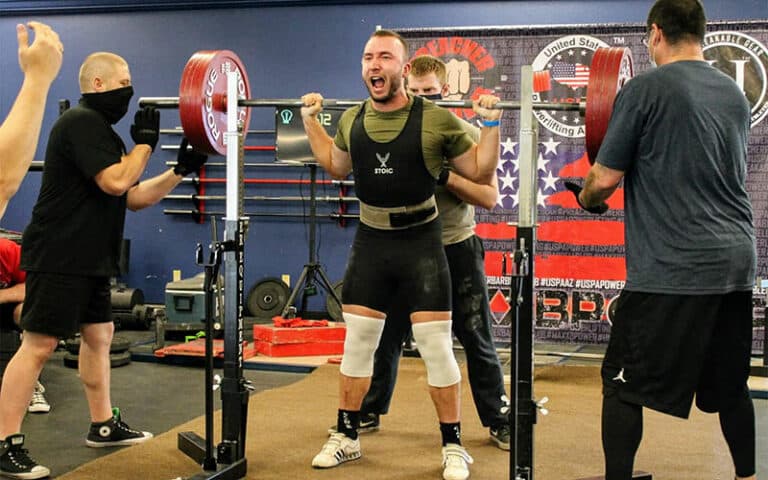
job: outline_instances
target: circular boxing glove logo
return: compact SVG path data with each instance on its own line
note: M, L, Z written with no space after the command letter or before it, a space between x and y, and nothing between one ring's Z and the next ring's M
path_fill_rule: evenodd
M506 80L506 76L501 74L493 54L494 44L492 40L477 39L459 36L444 36L430 39L412 46L414 51L414 57L421 55L428 54L443 60L446 66L447 82L449 90L446 100L456 100L475 99L483 94L491 94L498 95L502 89L501 84ZM472 108L451 108L456 115L466 120L473 120L476 116Z

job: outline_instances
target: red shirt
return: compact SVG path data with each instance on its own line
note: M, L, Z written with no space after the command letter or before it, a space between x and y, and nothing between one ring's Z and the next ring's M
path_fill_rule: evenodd
M21 246L16 243L5 238L0 238L0 288L7 288L25 281L26 276L26 272L20 269Z

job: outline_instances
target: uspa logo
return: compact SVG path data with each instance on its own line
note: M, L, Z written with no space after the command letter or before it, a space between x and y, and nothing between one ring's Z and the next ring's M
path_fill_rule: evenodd
M768 69L768 49L755 38L740 32L723 31L706 33L704 40L703 47L705 59L712 65L733 78L747 98L751 107L751 126L754 127L768 115L768 78L766 73Z
M532 63L533 71L548 71L551 79L551 90L533 93L533 102L572 103L579 103L586 94L592 57L597 48L610 46L596 37L581 35L572 35L559 38L546 46L537 56ZM577 111L558 111L536 110L535 115L543 127L557 135L573 138L584 137L584 120Z

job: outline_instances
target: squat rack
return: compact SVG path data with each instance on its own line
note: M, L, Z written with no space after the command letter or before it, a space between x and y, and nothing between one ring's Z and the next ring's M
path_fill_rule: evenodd
M211 261L206 266L206 274L212 274L221 252L225 264L224 339L224 375L220 382L222 398L222 440L214 456L212 449L212 391L214 387L211 337L206 335L206 439L192 432L179 433L179 449L202 465L205 472L192 476L189 480L218 479L239 479L245 477L248 465L244 453L247 422L247 409L250 386L243 376L244 254L245 237L249 218L243 214L244 185L243 180L243 138L244 124L238 117L238 106L261 106L294 105L297 100L243 100L238 93L238 71L226 71L227 97L239 99L226 108L226 209L224 242L211 244ZM496 108L521 110L520 147L519 216L514 250L509 254L513 267L510 276L518 280L519 290L515 296L511 326L512 341L510 409L511 445L509 459L510 480L534 480L533 451L533 429L540 404L533 399L533 285L534 274L536 210L538 123L533 112L548 106L533 103L534 75L532 66L526 64L521 71L521 94L519 102L502 102ZM173 108L178 105L178 99L140 98L140 105L155 105L160 108ZM576 110L584 107L578 105L550 105L553 110ZM466 106L466 102L437 102L446 106ZM360 101L327 101L334 104L356 104ZM638 480L652 480L649 474L632 477ZM210 298L212 281L206 283L206 296Z
M249 217L243 216L243 124L237 120L237 106L227 109L226 154L226 208L224 242L211 244L211 260L206 265L205 291L207 308L206 323L211 323L212 279L218 276L218 263L222 254L225 268L224 323L224 370L220 384L222 399L222 438L215 455L212 450L213 416L212 394L214 386L212 337L206 334L206 437L202 438L194 432L181 432L178 437L178 447L205 469L188 480L218 479L225 480L245 478L248 463L244 455L249 387L243 376L244 246ZM536 148L538 140L538 124L533 114L533 71L531 66L523 66L519 107L521 111L520 157L528 160L520 162L520 201L516 248L512 255L516 267L513 275L521 279L521 289L517 297L519 316L512 319L514 342L511 363L511 394L510 425L511 429L510 480L533 480L533 426L538 406L532 397L533 343L533 289L536 206ZM227 94L229 98L237 98L237 72L227 72ZM198 246L198 261L202 257Z

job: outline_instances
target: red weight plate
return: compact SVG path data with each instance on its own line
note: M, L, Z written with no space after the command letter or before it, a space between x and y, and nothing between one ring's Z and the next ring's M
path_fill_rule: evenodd
M238 71L238 97L243 98L251 98L247 74L241 61L233 52L226 50L197 51L189 60L185 66L180 84L179 105L179 112L183 130L190 143L196 150L213 155L226 155L225 133L227 128L226 109L226 98L227 88L226 71ZM243 122L244 136L248 129L250 117L250 109L246 107L238 107L238 119Z
M609 48L604 56L602 64L602 72L601 76L602 80L599 85L597 98L602 99L598 104L594 111L595 115L593 124L596 128L592 128L593 134L590 138L590 142L594 147L594 156L587 156L593 164L594 163L609 123L617 90L616 85L616 75L619 58L622 54L621 49L617 48Z
M180 115L183 128L191 143L196 149L211 154L225 154L224 135L226 127L225 99L226 89L226 71L236 67L242 81L239 96L248 97L247 75L244 75L244 69L238 59L231 51L203 51L195 54L190 60L185 68L180 87ZM247 130L249 115L248 109L240 108L239 114Z
M618 92L633 75L633 62L631 52L628 48L619 47L611 48L598 48L593 56L590 70L585 117L585 131L587 152L590 163L594 163L608 127L615 99Z
M226 116L224 99L226 94L226 70L233 68L237 68L243 81L239 94L242 98L248 96L247 76L239 60L231 51L203 51L195 54L189 61L182 78L180 100L180 114L182 126L192 145L198 150L211 154L225 154L224 133L226 129ZM240 118L244 120L246 130L249 118L249 110L242 107L239 111Z
M205 123L197 120L198 115L194 102L199 102L202 80L204 69L201 73L201 65L207 64L212 59L213 51L201 51L195 53L188 61L183 71L179 89L180 94L179 99L180 118L185 136L189 139L191 145L198 150L208 152L212 148L208 141L208 137L206 133ZM196 90L198 94L194 95Z
M551 90L550 70L544 70L542 71L535 71L533 74L533 91L538 93L539 92L543 92Z
M196 150L212 154L219 154L218 144L222 142L223 129L220 125L218 112L209 119L212 120L210 127L207 121L205 84L208 67L215 59L216 51L201 51L195 53L189 60L183 72L180 87L179 107L182 127L191 144ZM215 86L220 90L226 91L226 81ZM211 102L212 112L215 106ZM219 111L224 111L218 106Z
M601 137L593 135L598 129L603 127L596 123L602 118L603 104L602 99L604 95L605 71L609 54L609 49L605 48L598 48L593 55L590 67L590 75L588 84L585 117L585 138L586 148L590 162L593 163L600 146Z

